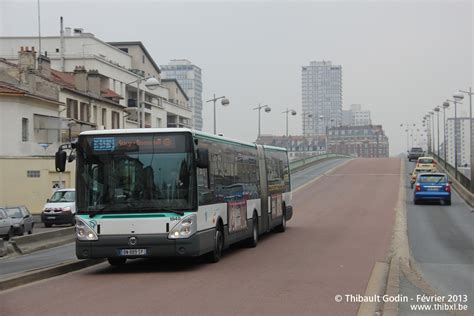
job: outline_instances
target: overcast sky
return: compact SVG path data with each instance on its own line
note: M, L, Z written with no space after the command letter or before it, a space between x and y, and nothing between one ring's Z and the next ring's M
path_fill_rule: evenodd
M389 138L392 156L406 149L406 137L399 124L408 122L420 124L423 116L459 89L467 89L473 82L473 27L474 10L472 1L326 1L280 1L276 2L232 1L207 2L195 1L49 1L41 0L42 35L59 35L59 16L64 16L66 26L83 28L105 41L142 41L158 64L166 64L170 59L187 58L203 69L203 100L207 100L212 94L226 95L232 104L227 108L218 107L218 132L230 137L254 142L257 132L257 113L251 109L260 103L268 104L273 108L270 114L262 112L262 133L283 135L285 131L285 115L280 113L288 107L301 112L301 67L313 60L329 60L343 67L343 107L347 108L350 104L362 104L365 109L371 109L373 124L382 124ZM0 5L0 36L37 35L37 0L1 0ZM212 131L212 104L204 104L204 131ZM290 117L290 134L301 134L301 116ZM467 103L462 106L467 114Z

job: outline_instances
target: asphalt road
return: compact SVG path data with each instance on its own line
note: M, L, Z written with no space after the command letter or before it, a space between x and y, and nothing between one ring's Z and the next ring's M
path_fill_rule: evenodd
M355 159L293 193L295 212L294 217L288 224L287 232L280 234L272 233L262 237L257 247L252 249L236 246L226 251L221 261L216 264L208 264L194 260L135 260L120 268L111 267L106 263L58 277L0 293L0 315L156 315L160 314L227 315L231 314L262 315L354 315L359 307L357 303L335 303L335 294L363 294L374 263L386 260L391 239L394 211L396 204L399 181L400 159Z
M40 251L31 254L9 259L0 259L0 279L8 278L13 274L51 266L67 261L74 260L76 259L74 242L69 244ZM335 159L321 162L302 171L293 174L291 179L293 190L338 165L347 160L348 159ZM70 225L61 225L59 226L54 226L51 228L38 227L39 229L35 228L35 233L53 230L66 227Z
M406 205L407 209L407 215L408 235L411 253L426 281L442 295L468 295L470 311L474 311L474 212L454 191L452 197L452 205L450 206L433 203L421 205L414 205L412 199L412 190L409 185L408 178L408 172L414 169L415 163L407 162L407 179L406 183L407 197Z
M318 176L348 160L346 159L332 159L324 161L317 163L317 164L295 173L291 175L291 180L292 190L296 190L297 188Z
M29 254L12 258L0 259L0 280L7 278L19 272L25 272L58 264L67 261L76 259L74 247L74 242L69 244L39 251Z

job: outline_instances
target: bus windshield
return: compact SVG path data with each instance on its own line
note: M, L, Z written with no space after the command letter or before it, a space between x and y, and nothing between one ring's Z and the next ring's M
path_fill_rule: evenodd
M89 136L81 138L79 143L82 153L78 155L77 204L79 213L87 213L94 212L100 209L105 213L110 212L157 212L169 210L175 210L188 211L196 209L195 188L195 177L191 135L179 134L148 134L130 135L123 135Z

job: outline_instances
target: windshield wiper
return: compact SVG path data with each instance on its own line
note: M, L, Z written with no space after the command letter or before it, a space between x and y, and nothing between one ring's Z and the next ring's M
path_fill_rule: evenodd
M89 218L93 218L93 217L107 209L108 208L104 205L99 207L95 206L93 211L89 213Z
M149 210L153 210L159 212L169 212L177 214L181 216L185 215L184 214L184 212L179 210L163 207L158 208L148 207L144 207L143 209Z

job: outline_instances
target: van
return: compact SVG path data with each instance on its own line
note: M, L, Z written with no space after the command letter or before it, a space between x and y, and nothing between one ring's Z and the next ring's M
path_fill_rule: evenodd
M75 217L76 211L75 200L76 202L75 193L75 189L60 189L54 192L51 198L47 200L47 202L45 205L41 214L41 219L45 226L46 227L50 227L54 225L68 224L75 225Z

